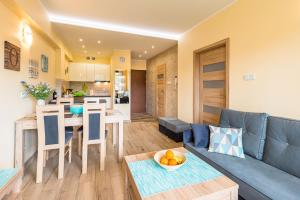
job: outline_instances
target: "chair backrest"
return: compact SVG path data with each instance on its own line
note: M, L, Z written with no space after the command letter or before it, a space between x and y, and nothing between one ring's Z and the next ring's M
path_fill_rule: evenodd
M103 104L84 104L83 109L83 139L84 141L88 141L88 143L98 143L105 140L105 112L106 114L105 104L101 103Z
M87 97L89 98L84 98L84 104L92 103L95 104L99 104L100 103L100 99L95 97Z
M37 118L38 136L38 143L39 147L41 145L45 146L52 145L55 149L55 146L61 145L65 143L64 120L64 106L62 105L47 105L45 106L37 106L36 109Z
M64 105L64 109L67 110L69 110L71 105L75 104L74 103L74 99L73 97L69 98L66 98L61 97L57 98L57 103L58 105L62 104Z

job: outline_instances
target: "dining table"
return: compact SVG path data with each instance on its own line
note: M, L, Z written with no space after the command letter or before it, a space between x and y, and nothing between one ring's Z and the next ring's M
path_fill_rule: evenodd
M33 130L37 129L37 125L36 114L32 113L23 117L15 122L16 127L15 138L15 166L23 173L24 168L23 153L24 150L23 145L23 136L26 130ZM124 134L123 127L124 119L123 115L120 111L116 110L107 110L105 118L105 124L112 124L113 140L113 144L117 150L117 155L119 162L123 160L123 140ZM76 115L72 114L68 111L65 111L65 115L64 122L65 127L79 127L83 125L83 119L82 115ZM34 133L38 133L37 131Z

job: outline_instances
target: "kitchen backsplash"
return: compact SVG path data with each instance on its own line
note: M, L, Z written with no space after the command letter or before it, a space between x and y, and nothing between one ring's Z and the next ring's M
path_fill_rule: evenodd
M86 82L86 84L88 88L88 95L93 95L106 96L110 95L110 88L111 84L110 83L106 83L98 82L94 83ZM69 87L70 85L70 89L73 89L73 91L83 90L82 89L83 82L70 82Z

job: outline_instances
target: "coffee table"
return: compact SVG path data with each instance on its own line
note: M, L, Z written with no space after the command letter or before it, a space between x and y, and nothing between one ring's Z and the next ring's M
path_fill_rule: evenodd
M238 200L238 184L237 184L202 160L194 155L184 148L180 147L172 150L184 152L187 158L187 163L179 169L173 172L169 172L157 165L153 159L155 152L144 153L135 155L125 156L125 199L148 200L188 200L192 199L203 200Z

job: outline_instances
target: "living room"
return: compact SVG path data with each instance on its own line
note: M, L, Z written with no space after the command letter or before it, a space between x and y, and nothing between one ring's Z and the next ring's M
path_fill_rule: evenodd
M5 116L1 117L0 168L0 199L200 199L300 199L300 175L300 113L297 108L300 98L298 92L300 70L299 66L300 36L300 2L296 0L282 1L237 0L165 1L80 1L34 0L30 1L16 0L0 0L1 43L0 54L2 91L1 108Z

